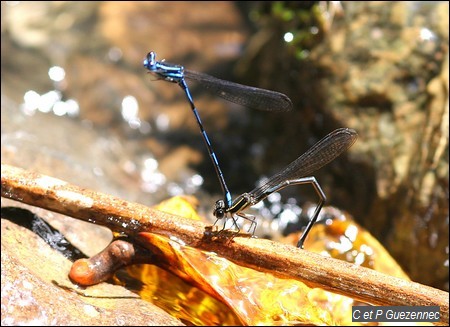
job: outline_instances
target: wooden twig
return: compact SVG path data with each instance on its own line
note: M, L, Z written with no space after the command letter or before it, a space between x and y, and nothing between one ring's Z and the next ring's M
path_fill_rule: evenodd
M213 252L238 264L285 278L292 278L303 282L312 287L317 287L375 305L410 306L440 306L441 314L441 324L449 324L449 293L444 291L414 282L394 277L366 268L296 248L296 247L268 240L236 236L232 241L211 237L210 226L204 223L158 211L140 204L128 202L112 196L75 186L55 178L31 172L2 163L1 172L1 196L53 211L82 220L105 226L114 231L126 233L130 236L136 236L141 232L149 232L177 238L190 246Z

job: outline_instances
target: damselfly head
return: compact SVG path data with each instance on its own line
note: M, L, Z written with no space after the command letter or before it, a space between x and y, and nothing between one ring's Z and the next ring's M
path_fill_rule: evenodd
M150 52L149 52L143 62L144 67L150 70L152 70L152 67L154 67L156 63L156 53L152 51Z
M217 219L221 219L225 217L225 204L224 200L218 200L217 202L216 200L215 207L213 213L213 214Z

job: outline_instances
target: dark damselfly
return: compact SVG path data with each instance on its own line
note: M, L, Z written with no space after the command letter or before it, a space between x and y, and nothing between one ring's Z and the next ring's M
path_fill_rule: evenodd
M326 197L322 189L316 179L311 174L332 161L353 145L357 138L357 134L354 130L347 128L340 128L332 132L323 138L303 154L279 172L251 191L243 194L239 196L233 201L231 206L227 206L222 200L218 200L215 205L214 216L217 218L215 223L222 218L231 218L234 224L238 227L234 214L251 222L250 230L253 224L253 233L256 227L256 222L254 222L254 217L244 213L242 211L258 203L266 198L272 193L277 192L290 185L312 184L319 198L319 202L301 237L297 243L297 247L303 248L304 242L310 230L316 221L323 205L326 201Z

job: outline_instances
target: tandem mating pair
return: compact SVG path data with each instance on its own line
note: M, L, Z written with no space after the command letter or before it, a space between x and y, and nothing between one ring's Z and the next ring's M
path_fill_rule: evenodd
M263 200L271 194L291 185L306 184L312 184L320 200L312 217L298 242L297 247L302 248L307 235L317 219L322 207L326 200L326 196L316 179L311 174L336 158L353 145L357 138L357 134L353 129L345 128L337 129L326 136L281 171L270 178L262 185L249 192L243 193L233 200L230 192L227 186L216 155L203 125L189 89L186 80L192 80L199 83L208 90L229 101L254 109L269 111L287 111L292 109L292 102L286 95L272 91L248 86L219 79L209 75L188 70L181 65L171 64L164 61L156 61L156 53L152 51L148 53L143 63L150 73L158 79L178 84L184 92L190 105L199 127L223 191L223 198L216 201L213 213L216 218L214 225L222 218L231 218L235 226L239 229L235 216L239 216L251 222L249 233L252 228L254 234L256 227L255 217L242 212L247 208L252 206Z

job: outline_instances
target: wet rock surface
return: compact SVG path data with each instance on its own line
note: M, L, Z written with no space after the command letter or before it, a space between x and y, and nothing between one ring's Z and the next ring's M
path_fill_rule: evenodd
M179 320L175 319L159 308L149 302L142 300L136 295L122 287L104 283L85 289L77 287L67 278L72 262L51 247L33 232L18 225L6 219L2 219L1 228L2 235L1 242L2 280L1 278L2 325L177 325L183 325ZM2 207L9 205L29 209L31 208L2 198ZM40 215L46 216L50 215L57 219L71 219L66 217L42 210L38 210ZM99 238L94 229L86 233Z

